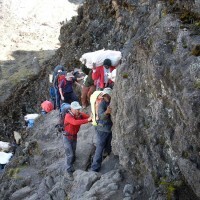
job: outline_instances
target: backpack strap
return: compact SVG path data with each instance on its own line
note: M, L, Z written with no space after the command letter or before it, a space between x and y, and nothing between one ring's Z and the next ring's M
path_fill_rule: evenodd
M68 113L65 114L69 114L74 117L74 115L71 111L70 109ZM70 124L71 123L65 123L67 124L63 124L63 128L64 128Z

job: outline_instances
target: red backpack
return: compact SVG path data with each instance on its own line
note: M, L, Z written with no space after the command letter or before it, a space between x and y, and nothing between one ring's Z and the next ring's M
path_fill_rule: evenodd
M53 104L49 101L45 100L47 101L44 101L41 105L42 109L47 113L53 110L54 108Z
M66 79L65 75L59 75L57 81L58 79L58 87L59 85L63 79L64 81L64 85L66 85Z

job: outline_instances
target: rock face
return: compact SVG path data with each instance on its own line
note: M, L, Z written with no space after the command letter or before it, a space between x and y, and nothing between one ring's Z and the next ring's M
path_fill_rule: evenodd
M41 171L47 178L41 182L41 190L37 194L39 199L62 199L61 197L67 196L73 199L80 199L80 194L86 199L117 199L114 194L120 194L118 199L139 199L144 200L149 199L153 200L158 199L200 199L200 190L199 186L200 174L200 160L199 156L200 148L199 136L200 126L200 89L200 56L199 48L200 42L200 28L199 24L200 14L200 6L199 1L172 1L140 0L134 1L126 0L122 1L116 0L109 1L105 0L99 1L87 0L78 11L79 15L69 23L62 26L60 37L61 47L49 63L50 67L59 62L70 68L80 64L78 60L83 53L104 48L120 50L123 55L122 63L117 69L117 76L112 98L113 138L113 153L119 156L122 171L118 172L114 171L108 173L119 173L123 174L125 182L121 181L120 174L117 180L104 185L99 182L103 176L99 177L95 175L91 177L90 172L76 171L75 177L76 187L80 189L81 193L76 195L70 188L72 183L62 184L62 170L53 162L55 158L50 153L56 149L49 149L43 154L49 154L48 158L42 160L46 166L45 171ZM38 95L34 99L40 98L42 93L48 84L43 77L47 79L50 68L46 66L40 76L34 80L32 90ZM116 191L110 196L106 196L104 191L106 187L113 188L109 191ZM23 90L23 104L30 94ZM45 129L41 128L44 132L43 138L51 139ZM60 163L65 162L61 159L62 153L56 155ZM97 187L102 189L99 193L95 193ZM12 116L8 110L5 116ZM32 193L31 199L34 199L36 194ZM80 185L82 180L85 185ZM34 105L33 99L30 104ZM111 177L107 173L106 177Z

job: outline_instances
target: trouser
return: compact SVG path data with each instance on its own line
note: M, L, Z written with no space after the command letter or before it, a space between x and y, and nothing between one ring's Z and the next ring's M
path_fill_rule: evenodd
M76 96L74 92L69 92L71 93L64 93L64 102L67 103L71 104L73 101L79 101L78 97Z
M77 141L75 140L71 140L67 138L67 137L63 135L63 140L64 146L66 157L66 171L68 172L72 172L74 171L73 164L75 160L75 154Z
M104 132L96 130L97 134L97 142L96 147L95 154L93 158L92 166L91 167L93 171L97 171L97 173L100 169L102 161L102 157L103 151L107 152L109 155L111 152L111 144L112 136L112 132Z
M52 103L54 107L55 110L56 108L56 98L50 98L50 100Z
M96 88L93 84L92 86L89 87L83 86L81 94L81 100L82 106L87 107L89 104L90 100L90 96L92 95Z
M56 99L56 108L60 108L60 104L61 98L60 93L58 88L54 87L55 91Z

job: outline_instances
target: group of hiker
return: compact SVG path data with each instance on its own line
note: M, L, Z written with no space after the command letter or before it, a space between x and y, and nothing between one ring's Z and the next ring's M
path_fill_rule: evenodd
M67 111L63 117L63 128L59 126L59 130L62 132L63 138L64 147L66 155L66 170L65 177L70 180L72 180L74 171L73 164L75 160L75 154L77 139L77 134L79 130L81 125L90 122L95 126L97 137L96 148L90 170L98 173L101 167L103 153L106 153L108 156L111 152L112 129L111 110L110 103L112 90L114 83L108 76L115 68L112 64L111 59L105 59L102 66L97 67L95 63L93 63L93 67L94 68L90 69L85 66L86 60L83 61L83 66L81 66L81 70L79 70L72 72L66 72L63 66L59 65L55 67L53 77L53 83L55 95L54 109L58 109L62 114L62 105L67 106ZM73 84L80 85L79 81L85 79L81 87L81 106L77 96L73 90ZM95 97L95 101L93 105L91 105L91 110L94 111L90 116L85 113L79 110L84 109L92 103L92 97ZM83 77L81 73L86 74Z

